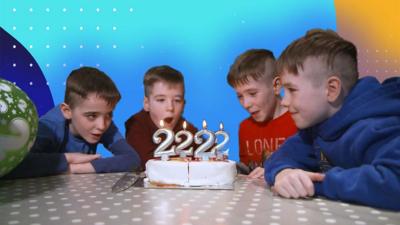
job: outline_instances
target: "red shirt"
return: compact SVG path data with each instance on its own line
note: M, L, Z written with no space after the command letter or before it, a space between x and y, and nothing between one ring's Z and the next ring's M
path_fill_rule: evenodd
M127 142L136 150L139 155L141 159L141 164L143 170L145 165L148 160L153 158L154 150L157 148L158 144L155 144L152 139L153 135L158 128L153 122L148 112L143 110L130 117L125 123L126 132L125 134ZM181 126L185 118L181 117L178 121L177 124L173 130L175 133L182 129ZM191 132L193 135L197 132L197 128L187 121L187 130ZM165 137L161 137L163 141ZM177 144L174 140L173 144ZM196 146L193 142L192 146Z
M261 166L264 160L262 155L268 156L282 145L285 140L290 136L296 133L297 129L293 120L291 117L289 112L287 112L277 118L270 121L266 122L259 123L255 121L250 117L245 120L241 122L239 129L239 149L240 161L248 165L253 161L257 166Z

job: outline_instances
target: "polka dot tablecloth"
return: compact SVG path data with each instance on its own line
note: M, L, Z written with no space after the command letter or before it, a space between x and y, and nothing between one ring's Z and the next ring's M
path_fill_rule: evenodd
M183 224L266 224L270 225L297 224L314 224L379 225L400 224L400 214L398 213L317 198L304 200L289 200L274 196L260 181L238 177L233 190L191 190L169 189L146 189L138 187L133 187L121 193L111 193L111 186L123 175L119 173L112 174L64 175L34 179L6 180L0 180L0 224L4 225L21 224L25 225L64 224L104 225L109 224Z

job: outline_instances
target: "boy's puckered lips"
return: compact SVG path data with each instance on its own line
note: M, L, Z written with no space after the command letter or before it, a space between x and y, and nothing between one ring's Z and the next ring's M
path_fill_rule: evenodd
M169 124L173 121L174 118L172 117L167 117L163 119L164 121L165 122Z
M93 137L100 138L101 137L103 133L97 134L99 133L93 133L91 134Z

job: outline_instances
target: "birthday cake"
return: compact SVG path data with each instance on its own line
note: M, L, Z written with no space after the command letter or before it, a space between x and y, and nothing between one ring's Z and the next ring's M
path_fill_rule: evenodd
M236 168L236 163L230 160L214 161L204 161L178 160L159 160L153 159L146 162L146 175L149 181L154 184L161 185L197 186L210 186L231 185L234 181L237 173Z

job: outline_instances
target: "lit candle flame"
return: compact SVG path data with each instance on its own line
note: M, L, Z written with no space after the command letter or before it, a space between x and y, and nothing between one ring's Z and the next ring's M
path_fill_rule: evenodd
M164 121L162 120L161 119L159 124L162 129L164 126Z
M222 122L221 122L219 127L221 131L224 130L224 126Z
M207 128L207 124L205 120L203 120L202 125L203 125L203 129L206 129Z
M183 129L186 130L187 126L187 124L185 120L183 123Z

